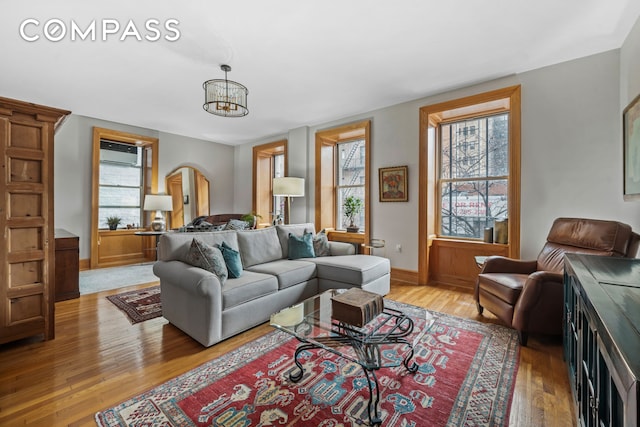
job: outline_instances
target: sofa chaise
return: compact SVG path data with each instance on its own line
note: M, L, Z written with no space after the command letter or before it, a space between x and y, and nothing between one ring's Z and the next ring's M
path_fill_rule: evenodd
M158 247L158 261L154 264L153 271L160 279L163 316L172 324L205 346L209 346L265 322L275 312L331 288L346 288L357 287L383 295L388 294L390 287L390 264L388 259L376 256L355 254L355 249L351 244L339 242L329 242L330 256L289 259L289 234L301 238L305 232L314 233L314 224L283 225L253 230L234 230L197 233L168 233L161 236ZM207 270L190 265L185 261L194 237L211 246L224 244L239 252L242 263L242 274L236 278L228 278L223 285L217 275Z

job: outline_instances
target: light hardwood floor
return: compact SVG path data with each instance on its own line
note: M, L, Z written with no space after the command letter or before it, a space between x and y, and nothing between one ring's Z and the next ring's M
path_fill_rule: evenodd
M93 294L56 304L56 339L47 342L23 341L0 346L0 426L28 425L33 426L95 426L94 414L147 390L270 331L270 327L265 324L206 349L161 318L131 325L124 315L107 300L104 296L150 285L138 286ZM571 426L576 424L571 400L566 368L562 358L561 340L531 336L528 347L522 348L509 426ZM490 314L478 315L470 292L451 287L418 287L394 282L388 298L426 307L433 310L486 322L499 322Z

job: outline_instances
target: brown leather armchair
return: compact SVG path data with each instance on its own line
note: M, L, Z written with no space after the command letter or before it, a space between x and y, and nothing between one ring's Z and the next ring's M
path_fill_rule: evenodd
M564 253L576 253L624 257L635 257L640 243L640 235L634 233L629 225L614 221L571 218L559 218L554 221L546 242L536 261L525 261L496 256L488 257L476 282L475 297L479 314L486 308L509 326L517 330L521 345L526 346L528 333L537 333L557 335L562 334L563 277Z

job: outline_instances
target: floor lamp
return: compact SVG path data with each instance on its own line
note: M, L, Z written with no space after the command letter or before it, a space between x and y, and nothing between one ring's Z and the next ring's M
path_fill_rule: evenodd
M291 201L291 197L304 197L305 191L305 182L304 178L290 177L279 177L273 179L272 192L273 196L283 196L287 198L287 222L291 223L291 211L290 207Z

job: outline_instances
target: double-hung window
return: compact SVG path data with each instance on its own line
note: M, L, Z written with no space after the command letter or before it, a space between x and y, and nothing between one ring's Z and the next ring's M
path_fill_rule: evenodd
M285 216L286 206L286 196L281 196L276 195L272 197L273 202L272 207L273 217L279 222L280 219L284 220ZM273 156L273 168L272 179L275 178L285 177L285 154L277 154Z
M354 225L359 227L360 231L359 237L361 241L368 241L370 229L370 200L369 196L370 164L370 130L371 122L367 120L316 132L316 140L315 163L316 170L315 183L315 224L317 229L327 228L343 231L350 225L350 220L344 216L344 202L350 195L362 200L363 209L354 220Z
M439 169L438 186L440 205L438 212L440 228L438 235L448 237L479 239L483 237L484 228L492 226L496 219L508 217L509 139L509 112L490 115L449 122L439 123Z
M106 218L116 216L122 219L121 227L132 223L136 228L142 223L141 216L141 203L143 195L143 148L139 146L101 139L100 144L99 177L99 201L98 214L99 228L108 228Z
M338 143L337 148L338 155L337 158L336 179L337 209L336 216L338 225L337 229L342 230L346 229L349 225L349 221L344 214L344 201L350 196L361 199L366 205L365 183L366 173L365 168L366 162L365 139L358 139L353 141ZM364 231L365 222L363 209L355 219L354 223L362 225L359 227Z
M253 147L253 197L252 210L259 218L259 222L267 224L279 219L286 220L289 214L286 211L286 201L284 196L273 196L272 185L274 178L287 176L287 140L282 140Z
M520 86L513 86L426 106L420 108L419 172L418 253L418 283L425 284L430 280L466 285L474 282L477 273L473 257L479 255L501 255L518 258L520 249L520 141L521 111ZM485 229L494 225L496 220L508 218L506 244L495 245L483 242Z

